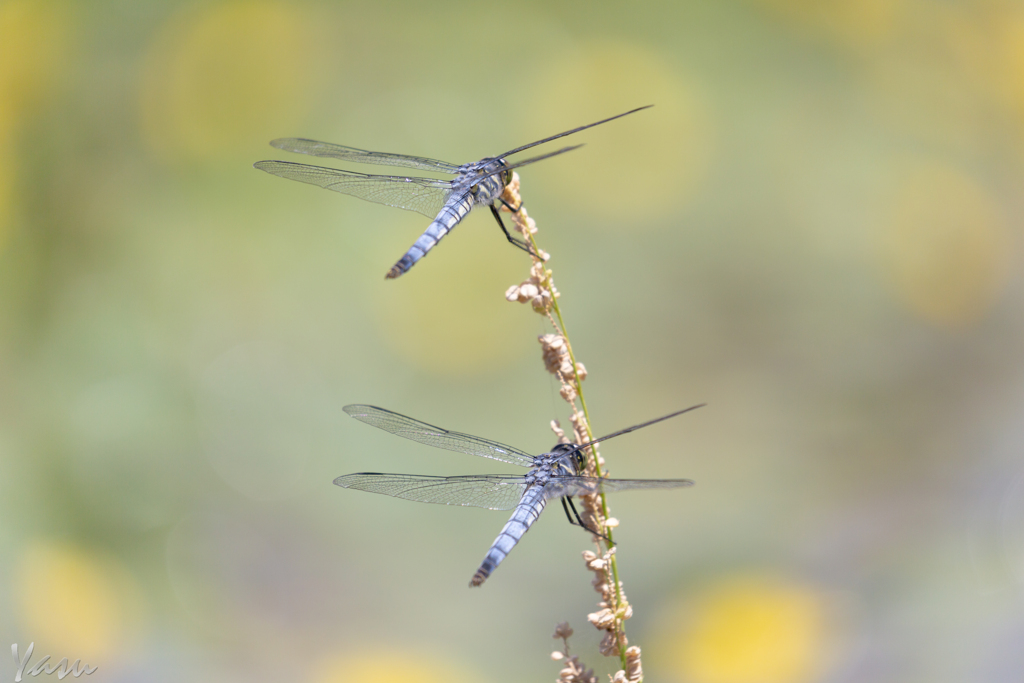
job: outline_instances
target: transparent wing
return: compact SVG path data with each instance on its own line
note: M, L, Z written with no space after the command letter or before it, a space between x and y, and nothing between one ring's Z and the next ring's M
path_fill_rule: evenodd
M566 496L574 496L598 493L609 493L626 490L637 489L666 489L688 487L694 484L693 480L681 479L617 479L569 476L558 476L552 478L544 487L545 498L550 499Z
M639 111L652 107L654 105L646 105L600 121L582 126L551 136L536 141L519 147L499 155L502 158L556 139L577 133L586 129L603 124Z
M372 175L324 167L280 161L269 160L257 162L253 167L278 176L314 185L376 203L418 212L431 218L435 217L451 194L452 182L445 180L398 176Z
M405 438L438 448L492 459L511 464L527 467L533 467L535 457L511 446L470 435L443 429L378 407L365 405L348 405L342 409L354 418L383 430Z
M282 150L315 156L334 158L347 161L379 165L403 167L454 174L458 171L459 166L433 159L406 155L370 151L302 138L285 138L271 141L272 146Z
M496 510L509 510L515 508L520 501L527 486L523 477L514 477L494 475L474 475L449 477L374 473L359 473L337 477L333 483L341 487L355 489L421 502L450 505L471 506Z

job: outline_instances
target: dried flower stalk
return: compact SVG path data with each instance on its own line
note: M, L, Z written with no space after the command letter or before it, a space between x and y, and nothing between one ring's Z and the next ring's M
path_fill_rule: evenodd
M568 638L573 634L573 630L566 621L558 624L552 638L563 640L563 651L555 651L550 655L553 661L565 661L556 683L597 683L597 679L592 669L587 669L577 656L569 656Z
M558 303L560 295L554 284L552 271L545 266L550 256L538 247L536 239L537 226L522 204L518 174L514 173L502 197L510 206L519 207L519 211L510 213L516 231L523 235L535 253L528 280L509 288L504 295L511 302L529 303L536 312L545 316L554 328L554 333L539 336L545 368L559 379L561 397L571 406L572 439L576 444L594 440L582 387L587 375L585 366L576 359ZM624 623L633 614L619 579L613 540L613 529L618 526L618 520L610 516L605 495L601 493L581 496L581 518L592 529L601 530L606 538L592 537L602 555L588 551L583 554L588 568L598 576L592 584L601 595L600 610L587 618L599 629L606 632L600 650L606 656L619 655L622 668L612 679L617 683L643 681L639 647L628 647ZM586 449L588 457L585 473L589 476L606 477L605 462L594 445ZM562 443L570 441L556 421L551 424ZM587 673L580 668L579 675ZM585 679L565 678L572 681Z

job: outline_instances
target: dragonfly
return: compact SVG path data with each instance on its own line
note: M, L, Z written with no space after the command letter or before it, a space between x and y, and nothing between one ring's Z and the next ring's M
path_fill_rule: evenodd
M528 468L526 475L482 475L436 476L365 472L339 476L333 483L343 488L361 490L419 502L476 507L495 510L515 510L470 580L470 587L482 585L539 517L549 500L559 498L569 522L607 540L606 536L585 524L572 501L572 497L634 489L668 489L692 486L694 482L688 479L617 479L587 476L585 449L607 440L660 422L704 406L699 404L612 433L584 444L560 443L546 453L532 455L511 446L472 435L448 430L378 407L367 405L347 405L342 410L358 420L398 436L441 449L478 456Z
M425 231L386 274L386 279L394 279L405 273L477 206L488 205L509 243L535 256L529 244L510 235L499 214L499 206L515 213L522 207L512 207L502 196L512 177L512 170L577 149L583 145L571 146L521 161L509 162L506 157L545 143L606 123L653 106L648 105L515 148L499 155L460 165L423 157L370 151L302 138L285 138L273 140L270 144L280 150L359 163L409 168L455 175L451 180L409 176L374 175L319 166L276 160L258 161L254 167L271 174L309 184L376 203L417 212L433 219Z

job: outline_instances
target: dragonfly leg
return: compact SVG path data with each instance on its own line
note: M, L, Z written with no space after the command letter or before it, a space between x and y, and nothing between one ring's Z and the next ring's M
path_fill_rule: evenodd
M491 203L490 208L492 213L502 230L508 241L515 246L527 252L532 256L537 257L530 245L524 241L516 238L511 235L505 226L498 212L498 209Z
M569 520L570 524L578 526L614 545L614 542L605 535L587 526L582 520L570 497L564 496L561 498L563 507ZM569 512L570 506L574 515L576 519L575 522Z
M568 520L571 525L578 525L573 519L569 511L567 503L567 498L563 496L561 499L563 510L564 510Z
M499 196L498 200L503 206L513 213L517 213L521 210L522 206L522 201L520 201L519 207L514 208L503 198Z

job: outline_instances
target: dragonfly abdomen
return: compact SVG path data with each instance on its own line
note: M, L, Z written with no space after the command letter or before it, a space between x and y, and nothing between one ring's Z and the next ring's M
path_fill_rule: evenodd
M386 279L394 279L405 273L446 235L470 212L474 205L472 198L467 196L457 201L445 204L430 225L409 249L404 256L395 263L386 275Z
M543 488L539 486L531 486L526 492L510 518L492 545L480 566L471 579L470 586L477 586L481 585L510 552L530 527L539 517L547 502L543 492Z

